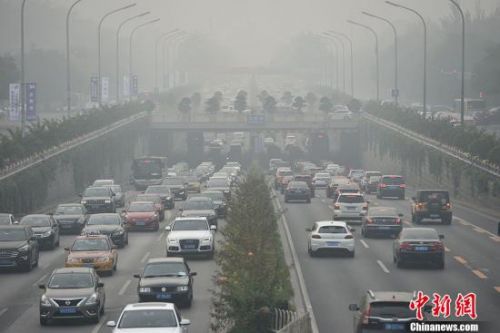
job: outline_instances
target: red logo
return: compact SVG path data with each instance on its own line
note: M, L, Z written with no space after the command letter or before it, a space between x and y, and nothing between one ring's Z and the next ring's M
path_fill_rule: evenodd
M476 304L477 296L475 293L469 293L465 295L459 292L454 302L455 310L455 317L462 317L469 316L472 320L477 318ZM432 305L433 307L431 312L434 317L441 317L448 318L451 314L451 308L452 300L450 295L446 294L442 296L436 293L433 293ZM419 291L416 298L409 303L409 308L414 311L416 311L416 317L419 321L424 319L423 313L424 308L431 298L421 291Z

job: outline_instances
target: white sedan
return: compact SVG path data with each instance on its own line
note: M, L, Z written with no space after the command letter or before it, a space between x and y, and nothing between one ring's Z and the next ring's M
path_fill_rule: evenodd
M347 253L348 256L354 257L355 253L355 244L352 232L354 230L347 225L346 222L340 221L318 221L313 224L312 228L305 229L309 232L308 241L308 254L312 257L321 252L342 252Z

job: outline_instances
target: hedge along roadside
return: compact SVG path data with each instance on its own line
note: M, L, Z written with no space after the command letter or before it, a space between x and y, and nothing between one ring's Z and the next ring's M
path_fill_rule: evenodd
M221 232L223 237L216 255L216 261L219 268L215 279L217 287L213 290L211 315L212 319L212 330L218 332L222 331L244 333L269 332L270 324L270 309L277 308L286 309L293 294L290 282L289 271L285 262L277 224L278 218L274 209L268 187L263 174L253 167L231 198L227 219L227 224Z

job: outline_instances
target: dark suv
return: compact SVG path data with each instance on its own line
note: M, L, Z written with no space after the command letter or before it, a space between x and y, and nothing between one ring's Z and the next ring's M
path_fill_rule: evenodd
M315 189L313 185L313 176L311 175L300 174L302 175L297 175L294 177L294 181L299 181L307 183L308 186L310 190L311 198L315 197Z
M377 192L377 198L392 197L396 197L402 200L406 199L405 198L405 187L406 189L405 181L403 177L399 175L383 175L379 181Z
M109 186L92 186L87 188L81 196L82 197L81 204L83 204L87 210L88 213L115 213L116 211L115 198L114 200L115 195Z
M374 292L369 289L361 299L360 304L350 304L348 309L354 312L354 333L371 332L407 332L407 324L417 320L415 311L409 309L409 305L412 300L416 299L416 293L404 292L394 292L390 291ZM424 313L430 311L430 305L424 306Z
M29 271L34 267L38 265L39 255L39 246L30 226L17 226L12 225L8 226L0 226L0 268L19 268L25 271Z
M411 210L412 222L418 224L424 219L440 219L443 224L451 225L452 219L452 210L450 201L449 192L445 190L419 190L414 198L412 198Z

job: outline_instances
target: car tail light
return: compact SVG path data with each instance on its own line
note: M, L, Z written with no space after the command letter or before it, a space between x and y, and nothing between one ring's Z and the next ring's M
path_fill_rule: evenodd
M447 203L445 206L445 209L451 209L451 203Z
M434 243L432 246L432 249L435 250L443 250L444 248L442 243L440 242L436 242L438 243Z
M402 242L400 245L400 249L404 249L407 250L412 248L411 244L407 242Z
M336 209L340 209L340 205L339 204L335 204L334 207Z
M373 220L370 218L366 218L366 223L369 224L373 224Z
M368 204L366 204L361 208L364 210L368 210Z
M405 187L406 189L406 185L404 184L400 184L399 187L404 189Z
M420 209L424 208L424 204L422 203L418 203L417 206L418 209Z
M311 236L311 238L316 239L321 239L321 237L322 236L318 235L315 234Z
M343 238L346 239L353 239L353 236L351 235L347 235Z
M369 305L368 305L367 309L362 313L362 323L365 324L369 324L370 311L371 309Z
M383 188L387 187L387 185L383 183L380 183L379 186L379 188Z
M401 219L400 218L396 218L395 221L396 224L401 224Z

